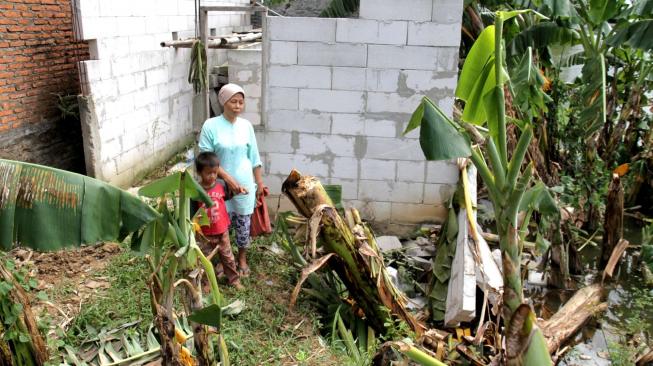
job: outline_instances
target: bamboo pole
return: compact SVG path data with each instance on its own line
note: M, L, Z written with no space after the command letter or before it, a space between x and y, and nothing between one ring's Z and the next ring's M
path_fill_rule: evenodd
M209 33L208 26L208 12L206 7L200 7L199 12L199 22L200 38L204 46L207 57L207 66L205 71L204 69L205 75L202 76L208 81L208 71L209 67L208 56L208 37ZM202 108L202 112L203 114L201 120L206 121L210 116L209 88L207 87L203 89Z
M236 45L240 43L250 43L262 39L262 33L248 33L250 34L225 36L217 37L210 37L208 41L208 49L214 49L226 48L230 45ZM160 42L161 47L187 48L191 48L196 41L196 39L187 39L185 40L178 40L164 41Z

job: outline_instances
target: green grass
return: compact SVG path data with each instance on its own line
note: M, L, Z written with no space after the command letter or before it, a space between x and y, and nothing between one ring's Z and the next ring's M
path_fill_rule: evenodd
M149 299L149 292L145 280L148 275L148 267L144 258L135 256L131 251L126 250L111 259L109 264L101 271L95 277L106 277L112 286L88 302L82 304L81 310L72 323L66 334L66 343L74 345L78 345L83 341L95 335L93 329L98 331L104 328L108 330L117 328L126 323L140 321L138 329L145 332L152 320L152 316ZM70 287L66 287L65 291L70 291Z
M255 241L248 257L252 271L250 278L242 280L245 287L241 292L226 288L225 295L231 301L238 299L244 302L246 307L242 313L226 321L223 328L229 348L232 363L238 365L326 365L330 364L347 365L348 359L344 352L329 346L327 341L318 335L318 331L321 327L319 316L311 306L300 301L294 310L288 307L290 294L297 279L298 270L287 266L287 260L277 257L264 249L264 241Z
M221 281L221 289L228 303L239 299L245 303L245 308L239 315L225 318L223 329L233 365L347 365L348 359L344 352L332 346L318 335L321 327L318 315L311 306L300 301L294 310L288 308L289 299L299 271L288 266L288 261L277 257L264 248L265 241L257 240L250 251L248 258L252 272L250 278L243 279L244 289L240 291L227 287ZM84 301L80 312L71 323L63 339L65 343L76 347L86 340L94 337L95 331L115 329L124 324L140 320L136 330L141 334L145 333L152 320L148 290L145 282L148 277L148 267L145 259L125 250L111 259L105 268L92 276L103 278L111 283L111 287ZM48 296L54 300L67 297L76 290L64 281L61 285L50 290Z

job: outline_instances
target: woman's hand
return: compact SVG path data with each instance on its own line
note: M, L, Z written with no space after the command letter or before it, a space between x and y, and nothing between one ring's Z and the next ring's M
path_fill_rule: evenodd
M245 187L241 186L238 182L221 168L220 167L219 173L219 177L224 180L226 184L228 189L235 195L242 194L246 194L249 192L248 191Z
M257 186L256 197L257 199L263 195L265 187L266 188L267 188L262 181L258 182L257 181Z

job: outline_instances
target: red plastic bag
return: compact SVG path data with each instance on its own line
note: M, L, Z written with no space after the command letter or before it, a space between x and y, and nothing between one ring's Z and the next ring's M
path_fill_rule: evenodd
M250 236L253 237L271 233L272 231L271 224L268 212L268 208L264 198L269 195L269 190L266 186L263 190L263 194L257 198L256 206L252 215L251 219Z

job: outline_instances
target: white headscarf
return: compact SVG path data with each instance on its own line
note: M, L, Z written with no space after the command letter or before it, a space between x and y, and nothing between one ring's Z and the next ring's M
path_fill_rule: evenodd
M223 105L236 94L241 92L245 97L245 93L243 88L236 84L230 83L223 86L220 90L218 94L218 100L221 106Z

